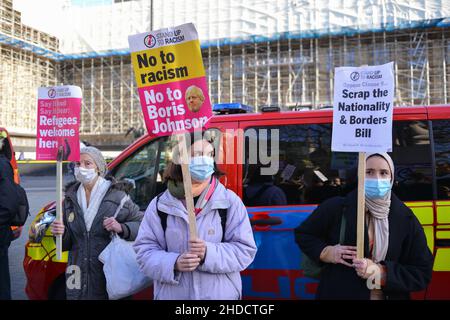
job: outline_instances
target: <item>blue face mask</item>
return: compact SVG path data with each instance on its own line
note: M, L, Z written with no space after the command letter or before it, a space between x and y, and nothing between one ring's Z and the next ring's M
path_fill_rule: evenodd
M210 157L206 156L198 156L196 157L192 157L189 165L189 169L191 174L192 179L196 181L203 181L209 178L214 172L214 159Z
M383 198L391 189L391 184L389 179L374 179L366 178L365 181L365 193L367 197L371 199L378 198Z

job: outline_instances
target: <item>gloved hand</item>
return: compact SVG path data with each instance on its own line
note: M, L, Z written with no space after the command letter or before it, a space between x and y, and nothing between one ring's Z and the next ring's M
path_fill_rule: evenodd
M348 260L352 260L356 258L356 246L343 246L339 244L332 246L328 246L324 248L320 255L320 260L326 263L331 263L335 264L339 263L345 265L349 267L354 267L349 263L344 260L344 259Z

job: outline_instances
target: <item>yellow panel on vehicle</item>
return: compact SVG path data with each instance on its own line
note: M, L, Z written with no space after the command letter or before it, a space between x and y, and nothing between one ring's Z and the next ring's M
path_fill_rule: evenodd
M450 248L438 248L437 251L433 268L433 271L450 271Z
M434 204L431 202L405 202L406 205L411 208L414 207L421 207L428 206L430 207Z
M57 260L56 255L56 246L53 236L44 236L44 237L41 243L45 248L49 254L52 258L52 261L57 262L67 262L68 256L68 252L63 252L63 254L61 258L61 260Z
M441 225L437 226L437 229L449 229L450 231L450 225Z
M431 207L421 207L419 208L415 207L411 207L411 209L418 219L419 221L422 225L426 225L433 224L434 220L433 213L433 208Z
M41 260L47 261L48 260L48 256L47 253L43 247L39 244L29 244L27 250L27 254L31 259L40 261Z
M425 235L426 235L427 241L428 246L431 252L433 252L434 248L434 231L432 226L426 226L424 227L423 227Z
M62 253L61 260L58 260L56 254L56 250L52 258L53 263L54 262L63 263L67 263L68 259L68 251L63 251Z
M436 234L436 238L439 239L450 239L450 231L438 231Z
M56 260L56 246L52 235L48 236L48 231L40 243L28 243L28 249L27 253L30 258L38 261L40 260L47 261L51 258L55 262L66 263L68 260L68 251L62 252L61 260Z
M446 206L444 205L449 206L450 206L450 201L438 201L437 200L436 205L441 206L441 205Z
M438 206L437 209L437 222L441 224L446 224L450 223L450 206Z

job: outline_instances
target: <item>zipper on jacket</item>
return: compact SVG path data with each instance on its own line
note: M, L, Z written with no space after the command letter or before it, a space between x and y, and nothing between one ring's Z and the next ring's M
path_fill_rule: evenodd
M86 284L85 282L86 288L86 296L89 300L89 280L90 266L90 262L88 256L87 256L83 259L86 259L87 268L86 277ZM90 231L88 231L85 225L84 216L83 219L82 224L84 225L86 232L85 232L87 239L86 238L87 243L86 246L86 253L89 253L89 257L90 255ZM81 207L78 203L76 197L75 199L72 195L68 195L70 196L67 196L72 202L75 207L78 207L78 211L79 213L83 213ZM83 287L80 292L83 293Z

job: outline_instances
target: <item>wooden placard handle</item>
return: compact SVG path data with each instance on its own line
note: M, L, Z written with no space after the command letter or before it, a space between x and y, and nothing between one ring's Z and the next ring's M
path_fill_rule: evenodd
M56 220L63 223L62 200L62 194L63 174L62 165L63 151L63 146L59 146L57 155L56 170ZM62 235L56 235L56 257L58 261L62 261Z
M192 190L191 175L189 169L189 157L187 151L186 139L184 134L178 134L177 137L180 154L181 165L185 195L186 205L188 213L189 229L189 233L190 239L196 239L197 237L196 217L195 215L193 197Z
M358 165L358 192L357 215L357 258L359 259L364 258L364 245L365 215L365 185L366 157L366 152L359 152Z

